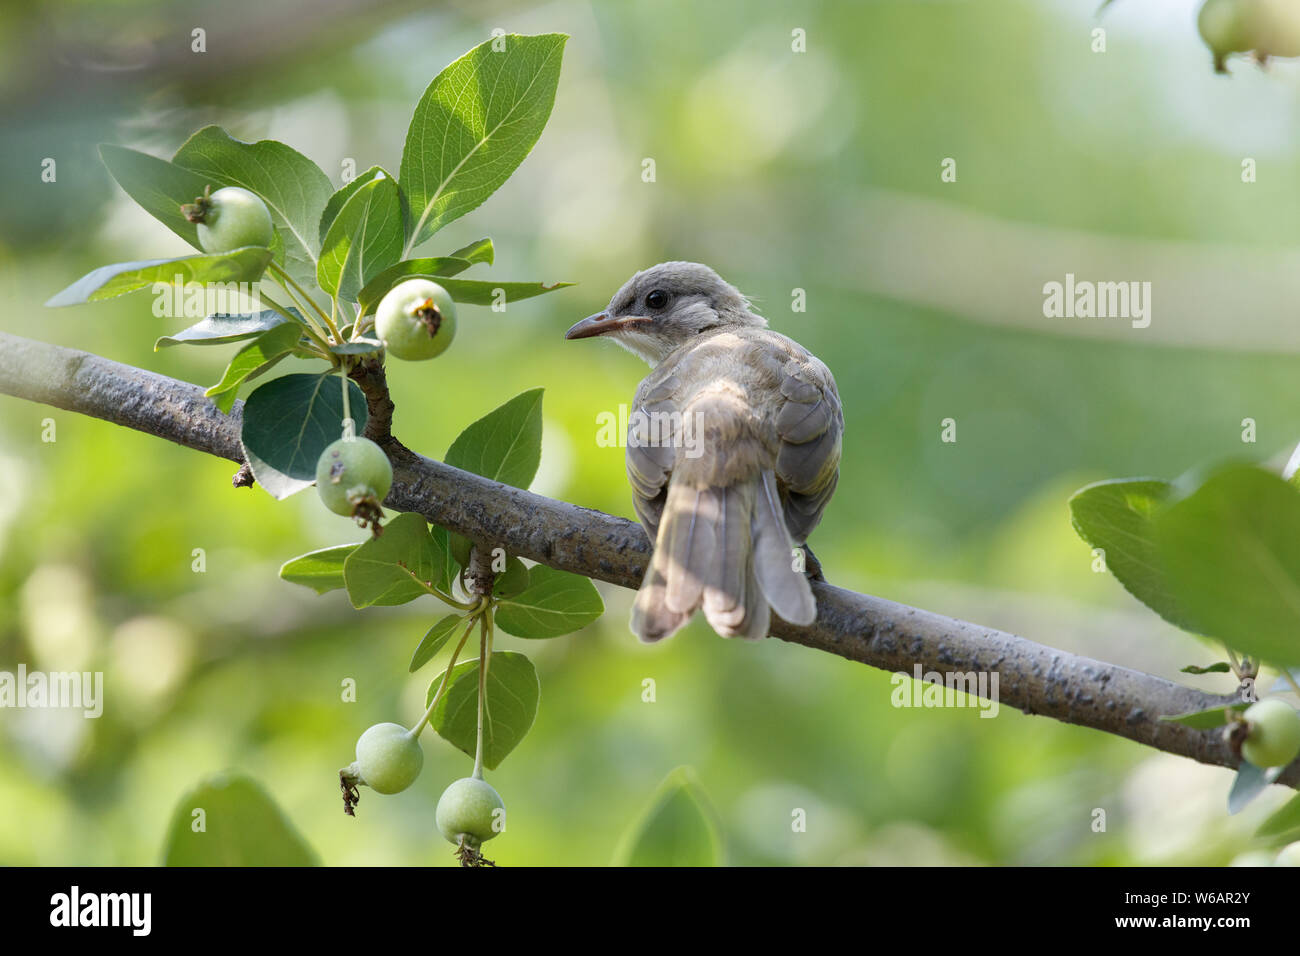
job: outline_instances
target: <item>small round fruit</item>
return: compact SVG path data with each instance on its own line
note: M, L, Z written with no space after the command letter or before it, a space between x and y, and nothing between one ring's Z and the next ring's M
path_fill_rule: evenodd
M1198 28L1200 35L1213 54L1216 73L1227 73L1226 60L1229 54L1251 50L1253 46L1246 8L1242 0L1206 0L1198 15Z
M1271 56L1284 58L1300 56L1300 5L1293 0L1241 0L1246 11L1245 21L1251 44L1261 62Z
M483 779L468 777L453 782L443 793L438 803L435 818L439 830L450 843L459 844L463 838L465 843L476 846L496 836L504 827L504 802L496 790Z
M217 254L248 246L270 247L273 235L272 219L264 202L251 191L238 187L224 187L206 197L200 197L193 206L197 211L186 215L197 224L197 235L200 246L208 253Z
M379 723L367 729L358 740L356 747L357 768L364 783L379 793L392 794L405 790L418 776L423 766L423 754L417 738L405 728L395 723Z
M328 446L318 461L316 475L317 490L322 501L329 510L341 515L373 517L392 485L393 475L391 464L382 449L374 442L363 437L341 438Z
M1273 863L1274 866L1295 867L1300 867L1300 842L1294 842L1282 848Z
M422 279L409 279L392 288L381 300L376 312L375 327L377 335L383 340L390 355L403 360L416 361L434 358L446 350L451 343L456 331L456 306L449 293L436 283Z
M1248 726L1248 734L1242 746L1242 754L1251 763L1258 767L1265 768L1289 764L1300 752L1300 715L1293 707L1281 700L1270 699L1257 702L1245 711L1243 716Z

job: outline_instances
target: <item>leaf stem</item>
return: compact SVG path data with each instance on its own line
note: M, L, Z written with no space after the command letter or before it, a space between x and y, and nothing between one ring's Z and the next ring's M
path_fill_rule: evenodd
M478 609L480 605L476 603L470 603L461 601L442 591L433 585L426 582L422 582L428 590L428 592L450 606L454 607L461 610L470 611Z
M343 341L333 321L304 289L278 264L272 261L269 266L275 273L286 289L291 285L305 301L306 305L310 307L318 315L338 343Z
M1240 680L1242 675L1241 664L1239 659L1235 652L1232 648L1225 644L1224 647L1234 674Z
M297 324L305 330L307 334L320 349L320 356L333 362L337 360L330 350L329 343L322 337L314 326L300 317L296 317L285 307L276 302L265 294L259 292L260 299L268 304L273 310L289 321Z

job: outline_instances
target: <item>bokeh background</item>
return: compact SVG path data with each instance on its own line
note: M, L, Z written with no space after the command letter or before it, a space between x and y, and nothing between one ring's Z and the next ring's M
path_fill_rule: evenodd
M1139 474L1171 477L1208 460L1284 458L1300 436L1294 351L1300 344L1300 67L1287 61L1216 77L1196 33L1194 0L1119 0L1098 18L1095 0L940 2L451 2L43 2L0 9L0 327L208 385L230 349L151 351L164 326L145 294L58 311L41 307L47 297L101 263L185 253L186 247L112 185L94 150L106 140L169 156L192 130L215 121L242 139L282 138L338 179L345 160L397 170L409 112L434 74L493 30L571 33L552 120L536 149L502 191L429 243L435 253L488 234L497 244L494 277L578 281L578 286L496 312L465 306L455 347L437 362L392 368L398 432L407 444L439 457L463 426L526 387L545 386L545 441L537 491L631 517L620 449L596 445L596 415L628 400L645 367L609 343L563 341L569 323L599 309L632 271L671 257L706 261L751 295L773 324L823 357L838 378L847 424L841 486L813 543L832 582L1020 633L1041 642L1226 692L1225 678L1177 675L1214 653L1164 624L1101 573L1069 525L1067 494L1091 479ZM437 664L409 677L407 659L440 605L352 612L341 592L318 598L275 577L286 557L360 536L307 493L284 502L228 484L234 466L104 423L0 398L0 669L103 670L109 697L99 721L55 711L0 711L0 864L146 864L158 862L166 822L180 795L213 772L236 769L261 780L327 864L452 864L431 820L438 793L471 762L430 734L421 780L399 797L366 796L355 820L342 815L335 779L362 728L380 720L414 721ZM631 593L601 585L609 612L576 636L528 645L544 684L534 731L491 778L510 806L509 833L491 846L500 864L604 864L667 773L690 764L709 793L733 864L1223 864L1248 848L1254 826L1285 794L1270 793L1237 818L1224 810L1230 774L1041 717L891 707L889 675L775 640L754 646L718 640L699 622L663 646L639 647L625 626ZM1153 282L1152 321L1044 318L1042 286L1070 272L1082 279ZM958 442L940 442L940 420L957 419ZM57 158L57 183L40 182L42 158ZM358 680L359 702L340 702L343 678ZM207 30L207 53L190 53L192 28ZM791 833L793 807L808 810L808 832ZM40 441L44 418L56 419L57 442ZM957 182L940 182L946 157L957 160ZM641 702L643 679L657 681L657 702ZM1242 183L1244 158L1256 160L1257 182ZM794 288L806 290L807 312L791 311ZM791 52L794 29L806 30L807 52ZM1107 831L1094 833L1092 809L1107 810ZM1255 420L1257 442L1242 442L1243 418ZM206 572L192 571L193 549L206 550Z

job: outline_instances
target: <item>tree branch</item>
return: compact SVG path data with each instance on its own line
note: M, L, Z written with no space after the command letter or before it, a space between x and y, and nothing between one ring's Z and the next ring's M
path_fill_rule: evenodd
M819 615L810 627L796 627L774 619L773 636L886 670L910 674L918 663L924 671L998 673L1000 704L1121 736L1151 747L1213 765L1235 767L1238 761L1219 731L1200 731L1157 719L1232 701L1150 675L1044 646L1007 633L813 580ZM395 480L385 504L395 510L413 512L475 541L502 546L510 553L629 588L639 587L651 546L637 523L490 481L412 452L387 433L392 403L376 418L374 434L392 458ZM243 464L240 441L242 402L226 417L195 386L86 353L0 333L0 393L55 406L132 428ZM355 375L373 408L389 399L377 365ZM1278 782L1300 787L1300 764L1292 764Z

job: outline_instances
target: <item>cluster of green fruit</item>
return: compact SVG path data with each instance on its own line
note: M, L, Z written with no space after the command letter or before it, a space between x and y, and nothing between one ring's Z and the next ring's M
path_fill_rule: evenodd
M395 794L408 788L418 776L423 766L423 753L418 740L418 732L390 722L377 724L367 729L358 740L356 747L356 761L342 773L345 784L363 784L382 794ZM452 844L475 851L486 841L491 839L504 829L505 804L498 792L478 775L455 780L443 793L436 807L435 822L440 832Z
M410 279L396 285L382 299L376 311L375 331L389 355L408 361L430 360L445 352L455 335L457 318L454 300L444 288L427 279ZM363 437L346 435L328 446L317 463L316 484L321 500L330 511L377 525L381 504L391 488L394 470L380 445ZM202 195L181 208L186 218L197 225L198 242L207 253L220 254L247 246L270 247L274 233L272 219L264 201L248 189L227 187ZM365 785L381 794L395 794L408 788L419 775L424 762L416 731L391 723L379 723L366 730L356 744L356 761L342 772L345 788ZM450 843L475 851L503 829L504 803L497 791L478 775L454 781L441 796L434 816L439 830Z
M1237 53L1252 53L1261 65L1271 57L1300 57L1300 4L1294 0L1206 0L1198 16L1198 30L1214 56L1214 65L1217 72L1227 73L1226 63L1228 56Z

